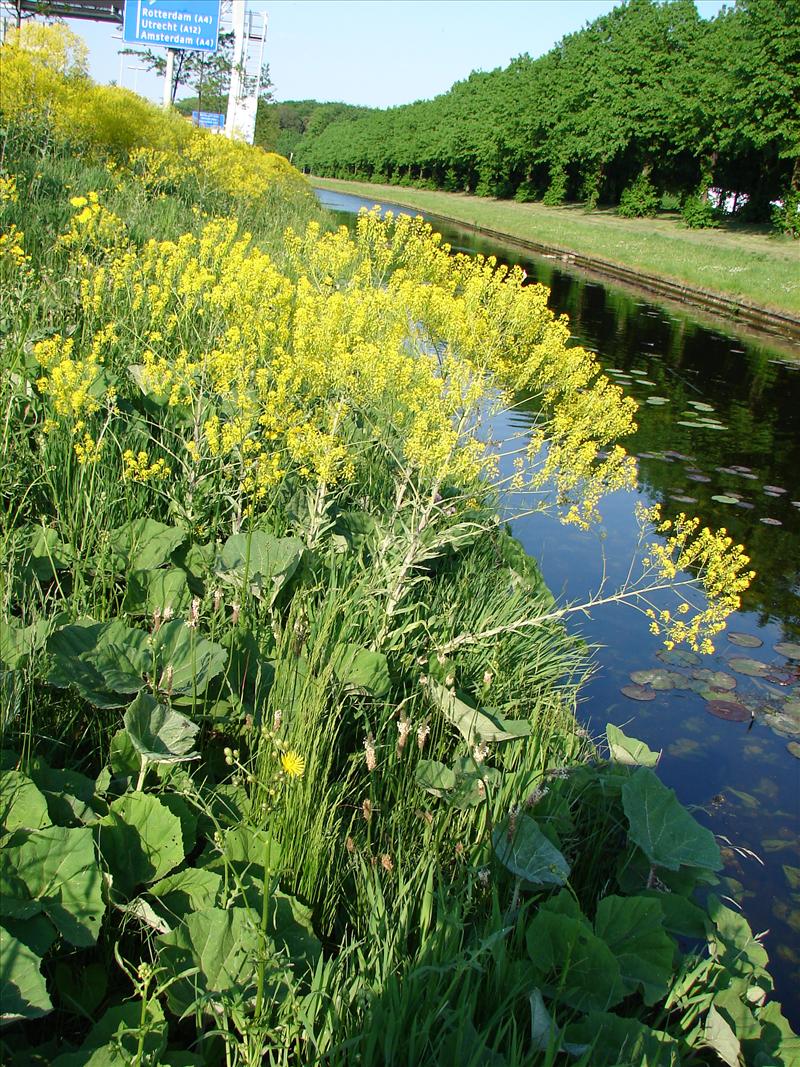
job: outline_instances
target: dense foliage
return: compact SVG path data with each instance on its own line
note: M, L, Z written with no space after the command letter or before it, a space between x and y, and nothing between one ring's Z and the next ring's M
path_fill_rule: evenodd
M797 1043L774 1000L765 951L742 917L711 892L723 863L718 843L653 772L659 754L610 726L600 757L573 716L586 650L562 628L565 614L495 512L501 489L586 525L607 490L634 483L635 467L615 439L632 429L632 406L546 307L546 291L488 260L452 256L421 221L362 215L355 234L325 231L299 177L261 152L201 134L142 104L138 132L110 124L108 145L74 102L75 88L122 114L127 95L94 89L47 64L63 38L42 35L33 50L15 42L1 57L15 92L1 98L0 244L3 486L0 656L1 1044L4 1063L64 1067L206 1067L271 1064L549 1064L563 1052L580 1064L797 1063ZM645 572L618 595L640 605L667 640L704 647L750 581L741 547L681 516L673 526L644 511ZM503 456L485 432L492 412L512 407L520 391L537 402L537 428ZM666 585L678 607L654 611Z
M771 203L800 188L800 2L796 0L740 0L708 22L700 18L692 0L629 0L535 60L524 54L502 70L474 73L438 98L361 116L350 112L318 129L313 112L300 142L292 144L296 162L315 174L471 192L483 195L559 203L566 199L626 205L635 212L644 182L654 193L640 205L646 215L664 192L681 198L704 196L710 186L736 196L736 207L754 219L769 220ZM690 224L708 222L696 209L686 215Z

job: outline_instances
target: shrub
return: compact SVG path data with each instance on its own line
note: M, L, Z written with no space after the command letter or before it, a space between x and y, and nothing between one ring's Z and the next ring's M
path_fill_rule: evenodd
M785 234L795 238L800 238L800 189L795 189L789 193L782 203L775 205L772 215L773 229L780 234Z
M697 193L689 196L684 200L681 211L683 221L687 227L697 229L719 227L720 213L711 203L706 193L699 191Z
M628 188L623 191L618 208L618 214L626 218L647 217L653 217L657 214L660 203L660 197L658 192L647 174L641 173Z

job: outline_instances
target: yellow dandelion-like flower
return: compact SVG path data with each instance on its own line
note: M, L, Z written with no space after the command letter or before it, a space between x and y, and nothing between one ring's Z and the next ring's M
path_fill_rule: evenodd
M305 760L300 754L293 750L290 750L281 755L281 765L284 772L289 778L301 778L304 774L306 765Z

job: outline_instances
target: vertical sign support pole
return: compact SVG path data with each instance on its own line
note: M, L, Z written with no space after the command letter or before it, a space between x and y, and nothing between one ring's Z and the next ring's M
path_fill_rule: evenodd
M172 85L174 68L175 52L174 48L167 48L166 65L164 78L163 105L166 108L170 108L172 101Z
M247 7L246 0L239 0L233 7L234 50L233 51L231 76L228 100L225 130L226 135L230 138L234 137L238 128L238 113L240 100L243 95L243 68L245 60L245 21L247 13Z

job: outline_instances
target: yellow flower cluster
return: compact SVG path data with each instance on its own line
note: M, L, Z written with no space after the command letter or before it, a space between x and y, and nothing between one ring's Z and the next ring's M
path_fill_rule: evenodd
M0 206L7 203L16 204L18 200L17 180L15 175L4 175L0 174Z
M23 267L30 261L30 257L25 252L23 243L24 235L14 224L10 224L8 228L0 234L0 261L5 260L9 261L14 267L19 268Z
M62 417L76 419L90 415L99 409L99 400L92 390L101 369L92 351L84 358L73 358L75 344L74 339L57 335L37 343L32 352L45 373L35 383L41 393L49 397L56 414Z
M127 244L127 228L122 220L100 204L98 192L91 191L85 196L71 197L70 204L77 209L72 218L69 230L59 237L57 244L66 248L79 250L85 252L91 250L107 253L117 246Z
M136 453L129 449L123 452L123 478L139 483L164 480L171 475L171 469L163 458L159 458L151 462L147 452L143 450Z
M680 601L675 616L668 609L657 612L652 608L647 609L651 632L663 638L667 649L683 642L701 653L713 653L713 637L724 629L727 617L739 608L741 595L749 586L755 576L747 567L750 561L742 545L735 545L723 527L718 531L700 527L700 519L687 517L682 513L673 521L661 521L658 507L640 510L640 520L655 523L657 532L666 536L664 540L649 543L643 565L656 581L669 585L677 582L681 574L688 573L697 581L705 596L705 607L695 607L685 600Z
M566 322L549 312L543 287L525 286L522 271L497 268L493 261L452 256L426 223L406 216L381 218L376 212L362 214L354 237L344 229L325 235L312 223L302 236L289 231L284 242L289 270L283 271L229 220L211 219L197 235L185 234L176 241L151 241L138 253L128 244L118 243L84 278L80 295L88 321L125 323L125 335L117 346L131 363L116 369L163 407L193 412L194 428L183 444L196 465L210 464L235 481L234 489L258 498L288 475L330 487L355 476L367 433L390 455L426 479L464 484L496 472L496 457L487 451L476 430L482 416L524 390L538 398L541 408L541 434L534 437L524 482L533 491L553 483L567 521L590 522L600 497L611 488L632 484L635 466L620 447L599 451L632 428L633 405L602 377L591 353L569 346ZM98 202L77 203L82 212Z
M95 464L99 460L103 450L103 441L94 439L88 432L83 434L81 440L75 442L74 447L74 451L80 465L82 466Z

